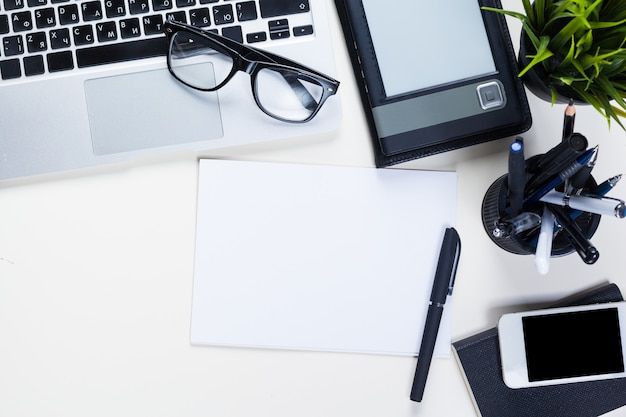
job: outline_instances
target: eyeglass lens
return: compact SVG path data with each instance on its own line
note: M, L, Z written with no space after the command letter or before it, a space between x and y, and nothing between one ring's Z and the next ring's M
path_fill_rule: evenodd
M303 121L309 118L318 108L324 92L323 86L314 79L295 70L278 66L261 69L256 75L253 86L256 102L265 112L277 118L292 121ZM205 90L213 89L225 81L233 69L233 60L227 52L220 51L217 45L213 46L211 42L202 36L188 32L176 32L172 38L170 48L170 67L177 78L188 85Z
M228 76L232 70L233 66L233 61L230 55L223 53L212 48L202 36L189 32L178 32L173 35L171 42L169 58L170 67L177 78L190 86L204 90L208 90L213 89L222 83Z

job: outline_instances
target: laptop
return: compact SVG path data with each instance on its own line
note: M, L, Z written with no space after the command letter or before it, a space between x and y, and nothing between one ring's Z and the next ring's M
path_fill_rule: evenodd
M339 96L331 97L313 120L302 124L285 123L269 117L258 108L253 99L249 75L240 72L226 85L216 92L202 92L187 87L171 76L167 69L162 25L166 18L216 31L220 34L291 59L335 78L335 67L325 0L0 0L0 169L0 179L23 177L131 160L148 155L183 150L200 151L273 141L292 144L304 136L328 132L337 128L342 118Z

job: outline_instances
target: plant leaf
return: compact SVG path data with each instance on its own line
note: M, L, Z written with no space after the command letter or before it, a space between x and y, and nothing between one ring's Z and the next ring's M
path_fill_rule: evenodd
M534 55L529 55L526 57L531 58L531 62L523 69L520 71L519 76L522 77L526 73L533 67L538 64L555 55L548 49L549 39L547 36L544 36L539 39L539 44L536 49L537 49L537 53Z

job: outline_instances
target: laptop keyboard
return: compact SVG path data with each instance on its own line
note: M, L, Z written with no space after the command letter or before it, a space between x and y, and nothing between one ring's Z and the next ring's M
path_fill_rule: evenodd
M308 0L84 0L0 0L0 37L2 44L0 51L0 80L35 79L45 74L73 71L95 66L166 55L167 46L160 28L165 19L171 19L216 31L223 35L244 43L260 45L271 42L279 42L313 35L313 23Z

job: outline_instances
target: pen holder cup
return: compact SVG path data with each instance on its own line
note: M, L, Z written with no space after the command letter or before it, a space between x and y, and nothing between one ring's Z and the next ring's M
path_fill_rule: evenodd
M492 241L501 248L511 253L523 255L534 254L539 233L539 226L524 232L507 236L499 237L493 234L498 220L507 215L508 175L504 174L491 184L484 197L481 210L484 229ZM584 212L574 219L587 238L591 238L598 228L601 215ZM553 239L551 257L565 256L576 251L564 233L556 233ZM582 191L593 189L598 185L591 175ZM542 215L544 204L540 202L533 206L532 211L540 216Z

